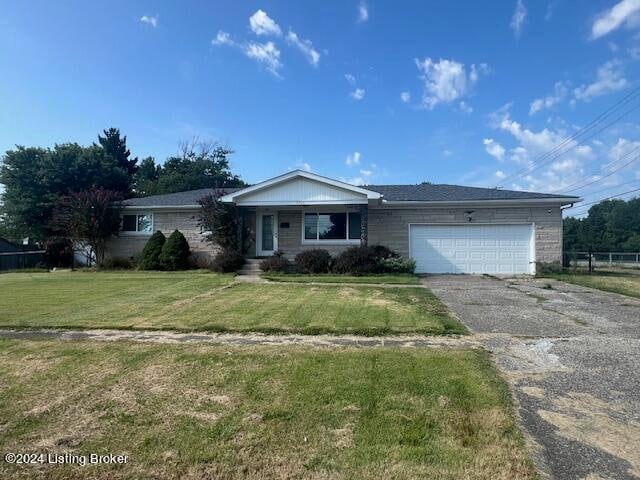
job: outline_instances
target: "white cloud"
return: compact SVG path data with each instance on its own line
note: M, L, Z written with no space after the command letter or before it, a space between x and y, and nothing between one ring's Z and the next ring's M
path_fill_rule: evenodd
M353 99L359 101L363 99L365 95L366 90L361 88L357 88L349 94Z
M562 101L566 96L568 91L566 82L556 82L553 93L547 96L542 98L536 99L531 102L529 114L532 115L544 109L549 109Z
M473 108L464 101L461 101L459 104L459 109L461 112L469 114L473 112Z
M523 172L524 178L516 178L506 187L518 190L549 191L561 191L573 182L584 177L587 166L599 159L590 145L578 145L576 141L570 141L560 150L563 154L552 160L553 157L546 157L549 163L545 165L544 161L534 164L535 161L568 138L568 133L562 130L554 130L547 128L537 131L527 128L511 118L509 109L511 104L507 104L492 115L493 127L509 134L515 142L515 146L504 151L503 159L518 166L512 170L516 172L524 168L530 168L529 173ZM485 148L494 144L486 139L483 141Z
M373 175L373 171L371 170L361 169L360 172L361 175L365 177L369 177Z
M306 162L304 162L299 166L301 166L303 170L310 172L312 171L312 168L310 164Z
M273 41L264 42L246 41L235 42L228 33L220 29L211 43L216 46L229 46L237 48L243 52L247 57L257 61L266 67L266 69L276 76L281 77L279 72L283 66L281 59L281 51ZM248 19L252 32L259 36L269 36L282 37L282 28L260 8ZM285 38L288 45L297 49L302 52L312 66L316 67L319 63L321 56L310 40L301 38L290 28Z
M444 149L442 152L443 155L446 156L450 156L454 153L452 151L448 149Z
M441 103L450 103L460 99L468 95L473 85L478 81L480 74L486 74L490 70L486 64L475 65L471 65L470 74L468 75L464 64L454 60L442 59L435 61L428 57L422 60L415 59L416 66L422 74L421 77L424 83L424 90L422 98L422 107L432 109L437 105Z
M496 158L497 160L502 161L505 153L505 149L502 145L491 138L486 138L482 140L488 154Z
M345 162L347 166L352 166L359 165L361 160L361 153L357 151L356 151L351 154L347 155L346 160Z
M230 34L221 30L220 29L217 34L215 39L212 40L212 44L217 46L222 45L235 45L235 42L231 39Z
M592 83L587 85L582 85L574 89L574 100L579 100L588 101L595 97L618 91L627 87L629 83L623 74L621 61L616 60L610 60L598 68L596 80Z
M640 0L622 0L610 9L601 13L593 23L592 28L591 39L597 39L615 30L624 24L631 26L637 25L638 19L638 13L640 13Z
M360 1L358 5L358 12L357 21L358 23L362 23L367 21L369 17L368 7L366 3L364 1Z
M266 69L276 76L280 77L279 71L282 67L282 64L280 60L280 52L273 42L259 43L249 42L243 49L246 56L257 61L265 66Z
M409 103L411 100L411 95L409 91L404 91L400 93L400 98L403 103Z
M517 4L510 23L510 27L514 32L516 38L520 37L522 30L523 25L527 14L527 10L522 0L517 0Z
M318 65L320 59L320 55L318 51L314 49L311 40L301 39L297 35L294 31L290 30L289 31L286 38L288 43L294 46L300 50L305 56L311 65L315 67Z
M502 179L506 178L506 174L502 171L501 170L497 170L494 174L494 175L498 180L502 180Z
M270 35L281 36L282 32L280 27L273 19L269 17L265 11L259 9L249 18L250 28L257 35Z
M146 23L150 25L154 28L156 28L159 22L159 15L152 16L148 15L145 15L141 17L139 21L143 23Z
M356 84L356 80L355 76L349 73L348 73L344 75L345 78L348 83L353 86Z

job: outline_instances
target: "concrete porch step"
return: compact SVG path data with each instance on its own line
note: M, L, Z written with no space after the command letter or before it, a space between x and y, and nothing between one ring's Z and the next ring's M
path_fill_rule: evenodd
M260 267L260 263L263 259L248 258L242 268L236 272L239 275L251 275L256 276L263 272Z

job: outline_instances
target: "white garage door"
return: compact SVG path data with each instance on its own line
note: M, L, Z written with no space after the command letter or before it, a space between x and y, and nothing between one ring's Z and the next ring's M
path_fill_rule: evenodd
M416 262L416 272L420 273L515 274L523 274L534 273L532 239L533 225L425 225L415 224L410 226L410 255Z

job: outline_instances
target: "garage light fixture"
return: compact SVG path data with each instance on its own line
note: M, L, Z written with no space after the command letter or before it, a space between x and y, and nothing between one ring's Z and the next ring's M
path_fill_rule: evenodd
M470 222L472 221L472 216L474 212L475 211L471 210L469 211L465 211L465 215L467 216L467 221Z

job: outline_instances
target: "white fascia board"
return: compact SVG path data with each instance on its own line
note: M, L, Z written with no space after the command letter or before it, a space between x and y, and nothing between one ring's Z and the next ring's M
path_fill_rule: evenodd
M383 196L377 192L372 191L343 182L302 170L295 170L284 174L264 181L250 187L233 192L221 197L221 202L234 202L237 197L278 184L297 177L306 178L351 191L364 195L369 199L378 199Z
M285 203L281 201L250 201L244 202L240 200L236 202L237 206L293 206L320 205L350 205L361 204L365 205L368 204L368 200L365 199L361 200L339 200L317 201L291 201Z
M459 201L388 201L383 199L380 208L391 207L401 207L405 208L418 207L449 207L472 206L479 208L489 206L514 206L557 205L561 206L580 202L583 198L575 197L559 197L559 198L525 199L499 200L477 200L469 201L465 200Z

